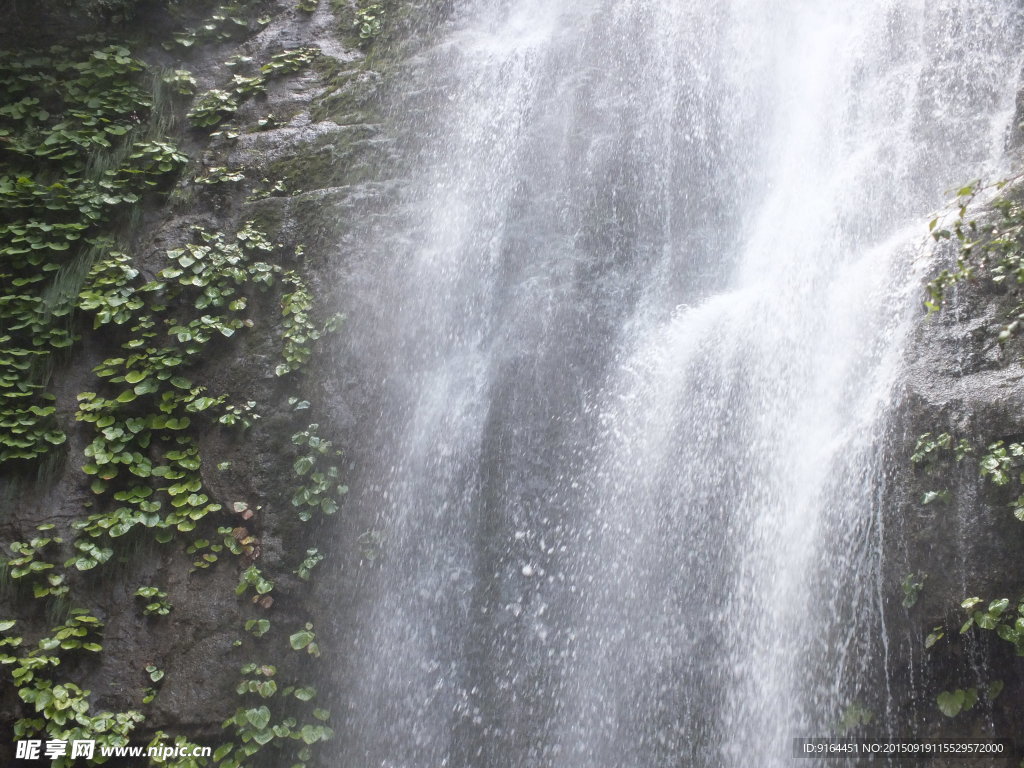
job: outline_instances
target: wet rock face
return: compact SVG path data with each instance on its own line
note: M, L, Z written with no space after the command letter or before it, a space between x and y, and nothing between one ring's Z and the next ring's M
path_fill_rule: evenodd
M380 128L375 106L380 78L351 32L352 9L322 0L313 11L301 11L292 2L264 4L269 22L253 34L170 53L160 43L184 23L209 15L214 3L186 3L174 17L163 3L138 3L132 23L144 25L150 42L132 53L153 66L189 69L197 82L197 94L226 85L234 75L288 49L315 47L322 51L314 64L298 73L268 80L266 92L245 100L230 124L237 137L209 137L210 130L191 129L181 112L168 132L192 160L169 196L148 204L130 238L133 263L149 279L163 266L163 252L187 240L195 224L217 232L234 232L251 219L288 253L304 249L281 267L301 273L325 316L334 312L332 271L344 263L345 210L367 191L356 185L374 174L370 152ZM151 542L125 553L124 563L73 576L74 597L104 623L102 654L62 665L62 673L92 691L95 709L143 709L147 721L135 732L145 738L159 730L184 735L201 745L222 741L221 723L240 705L235 689L240 666L256 654L242 627L253 607L234 593L243 564L229 556L208 570L194 571L182 545L161 546ZM204 359L189 375L212 391L228 393L233 401L256 401L262 418L244 434L214 426L199 430L204 488L228 511L236 500L261 508L249 525L260 539L258 565L275 584L275 604L264 613L276 626L297 626L322 612L321 598L293 573L309 545L328 553L332 542L316 530L319 523L300 525L290 502L296 448L288 439L297 427L287 399L298 393L328 430L327 399L336 414L347 410L328 359L298 378L274 375L281 358L280 309L275 299L259 310L262 324L226 344L211 344ZM88 434L74 419L77 393L95 388L92 368L111 354L107 340L85 333L56 378L59 418L69 437L65 452L41 481L0 473L2 543L26 539L39 523L56 523L68 542L76 538L69 524L85 516L93 495L80 468ZM50 44L98 29L115 30L128 23L44 4L29 14L22 9L3 36L5 45ZM0 598L0 615L18 616L41 631L51 625L39 601L17 590L6 590ZM174 609L165 617L144 616L133 590L140 584L160 585ZM0 733L9 734L22 708L14 689L0 690ZM209 187L192 179L217 166L241 172L243 180ZM139 703L148 681L147 664L165 670L158 697L146 708ZM282 670L298 669L310 660L289 650L285 639L274 660ZM225 62L239 55L254 62L232 70ZM7 763L9 738L0 738L0 763ZM232 466L220 471L214 467L227 457ZM226 512L219 525L237 525ZM347 436L330 435L340 448Z
M981 479L978 461L991 443L1019 441L1024 431L1024 358L1019 339L1001 345L996 338L1009 313L1020 302L1016 292L984 279L963 283L940 313L922 314L908 349L907 371L887 450L889 471L884 494L884 538L885 629L889 642L886 665L902 730L939 738L953 735L1003 737L1022 732L1024 720L1017 704L1024 693L1024 680L1011 644L975 627L960 635L967 613L959 604L967 597L1020 599L1024 576L1019 557L1024 547L1024 524L1015 519L1009 503L1018 495ZM937 695L943 691L974 688L982 692L997 679L1006 684L1001 696L991 703L982 699L975 709L948 719L938 712ZM973 446L974 454L958 461L950 448L935 462L911 462L920 435L949 433L955 442L963 438ZM925 639L931 632L945 635L928 650ZM925 504L928 493L949 493Z

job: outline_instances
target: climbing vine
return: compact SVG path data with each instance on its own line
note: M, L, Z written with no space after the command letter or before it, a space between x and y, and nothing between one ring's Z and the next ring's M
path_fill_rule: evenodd
M1004 294L996 326L989 329L989 338L1002 348L1019 334L1024 316L1024 295L1020 292L1024 279L1024 212L1018 191L1001 182L988 187L972 184L958 190L956 210L946 223L937 217L929 226L933 237L937 242L951 242L955 248L954 265L940 271L928 284L925 304L930 313L940 312L948 303L953 289L964 285L987 285ZM1001 504L1005 504L1018 520L1024 521L1024 445L1014 440L996 439L981 449L965 438L957 439L949 433L927 433L918 438L911 460L926 477L939 479L953 463L971 462L976 469L979 484ZM975 596L963 600L960 607L967 614L958 631L961 636L973 631L990 632L1012 646L1017 656L1024 656L1024 602L1003 597L988 600ZM972 709L981 698L993 703L1004 688L1003 680L995 679L979 690L976 686L939 692L936 707L948 718ZM950 503L953 497L947 487L924 491L921 504ZM941 625L934 627L924 640L924 648L934 650L950 632ZM979 194L996 192L983 217L968 217Z
M144 667L148 685L137 698L144 707L123 712L96 712L89 691L64 678L101 653L103 623L79 604L77 583L86 573L132 558L132 542L148 541L185 550L195 572L213 567L228 553L240 563L239 597L251 592L253 612L271 608L273 583L256 564L261 546L248 503L219 500L207 486L199 435L214 429L246 431L261 417L260 403L209 388L202 367L237 336L257 325L253 308L279 307L278 319L264 328L280 338L279 376L299 373L310 359L313 343L338 326L338 318L319 321L311 292L297 269L280 267L282 249L251 221L229 232L194 226L187 240L144 266L124 235L143 202L169 190L191 161L168 131L195 91L197 80L188 69L156 70L135 56L126 44L86 39L82 48L56 47L29 53L0 52L0 84L8 98L0 109L0 344L0 467L27 468L66 442L72 423L59 409L50 385L81 337L109 353L95 367L91 391L79 392L73 416L85 444L79 465L92 497L71 524L44 522L0 556L0 586L18 602L44 600L47 615L67 617L37 638L16 619L0 619L0 673L8 676L25 708L13 735L96 740L98 746L127 746L165 680L165 671L152 662ZM243 766L273 746L265 761L304 767L314 745L330 738L329 711L313 705L316 689L294 681L277 691L279 675L273 665L245 665L237 692L243 703L223 725L228 738L212 756L160 762L169 766ZM230 83L197 96L184 116L195 129L215 128L276 77L296 73L316 59L317 49L303 48L278 52L260 64L240 55L227 62L234 72ZM344 492L332 443L318 435L315 423L297 433L292 504L303 521L315 510L330 515ZM165 48L185 51L196 44L238 39L270 22L238 4L217 7L208 22L175 34ZM256 641L273 640L313 658L321 654L311 623L278 627L258 612L243 628ZM138 612L152 622L166 621L173 610L165 585L133 584ZM206 187L244 181L242 170L212 165L191 180ZM306 581L324 556L309 548L295 573ZM157 731L150 745L189 745L186 738ZM275 701L259 705L248 701L254 696Z
M0 450L0 463L38 458L67 439L56 420L53 394L47 389L57 353L70 347L75 339L70 320L79 281L96 254L111 249L110 230L130 206L182 167L186 159L170 141L158 141L146 136L145 121L153 115L157 98L141 77L145 66L121 45L110 45L85 53L57 46L27 55L0 51L0 87L7 96L7 104L0 109L0 148L4 162L0 171L0 249L4 265L0 274Z

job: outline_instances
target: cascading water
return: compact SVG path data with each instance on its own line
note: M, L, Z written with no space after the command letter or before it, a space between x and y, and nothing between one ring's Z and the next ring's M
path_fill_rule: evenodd
M880 442L899 369L903 340L916 311L924 216L943 202L945 189L991 168L1001 155L1019 68L1020 11L1012 0L676 0L479 0L460 4L400 78L391 96L403 177L393 203L359 224L343 296L350 319L347 354L374 400L366 406L348 515L372 520L383 558L337 586L356 595L341 686L340 766L455 767L767 766L787 763L791 737L826 734L848 705L885 681L885 638L879 602Z

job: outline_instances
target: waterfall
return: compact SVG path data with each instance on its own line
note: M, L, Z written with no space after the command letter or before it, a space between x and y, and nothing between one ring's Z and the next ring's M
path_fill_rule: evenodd
M355 606L345 618L338 765L390 768L579 768L784 765L792 737L829 735L850 705L870 707L886 722L886 643L880 601L880 542L883 531L881 443L928 260L926 219L962 181L999 170L1020 67L1020 11L1012 0L474 0L458 4L396 77L388 97L395 142L393 195L355 222L340 293L349 317L345 353L364 393L348 515L364 521L381 556L337 578Z

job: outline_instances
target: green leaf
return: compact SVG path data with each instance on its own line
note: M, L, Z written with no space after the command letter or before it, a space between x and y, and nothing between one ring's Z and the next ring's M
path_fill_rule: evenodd
M265 706L247 710L245 712L246 718L251 725L258 730L263 730L269 723L271 716L269 709Z
M219 763L233 750L234 746L232 743L228 743L222 745L213 752L213 759L214 763Z
M290 636L289 641L292 648L296 650L301 650L307 647L315 639L315 635L313 632L306 630L302 630Z
M946 717L952 718L959 714L963 708L966 696L963 690L958 689L956 692L945 691L939 694L937 698L937 703L940 710Z
M995 617L1000 617L1009 605L1009 600L1005 598L997 600L991 602L988 607L988 612Z
M990 630L995 629L998 622L997 618L987 612L979 611L974 614L974 619L978 626L983 629Z
M973 708L977 702L978 698L977 689L973 687L963 691L964 695L963 707L963 711L967 711Z

